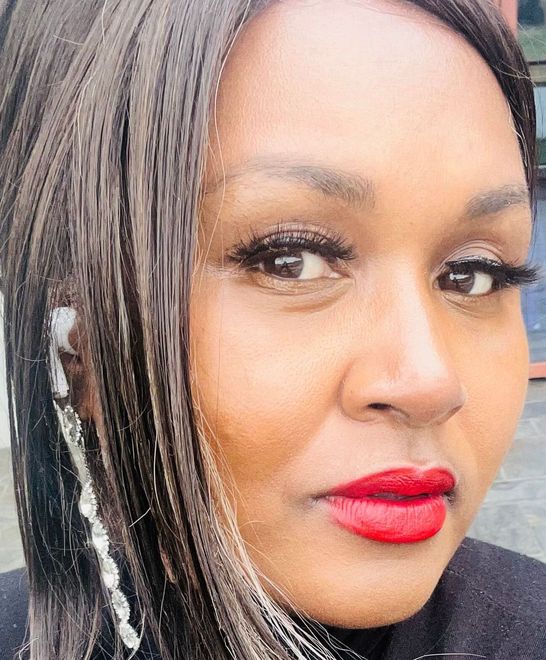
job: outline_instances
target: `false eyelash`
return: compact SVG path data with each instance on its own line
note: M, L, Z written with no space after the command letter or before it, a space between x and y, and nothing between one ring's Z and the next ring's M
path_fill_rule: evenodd
M232 248L227 255L228 259L243 266L250 267L266 254L273 252L286 252L296 250L306 250L331 260L338 260L349 261L356 257L354 250L340 234L331 230L325 231L302 229L288 229L279 224L277 228L264 235L257 234L254 230L250 230L247 238L241 241Z
M529 286L541 280L544 275L540 266L529 263L518 265L507 263L502 263L486 258L470 258L446 262L446 266L452 269L453 272L460 274L467 274L478 271L483 272L495 277L497 288L518 287Z

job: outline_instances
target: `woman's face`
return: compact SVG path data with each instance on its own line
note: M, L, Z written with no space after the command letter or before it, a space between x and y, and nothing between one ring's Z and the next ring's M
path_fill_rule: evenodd
M295 2L274 3L247 27L230 54L221 80L211 135L191 315L197 401L235 508L239 529L268 589L282 603L268 581L281 588L298 608L326 623L350 627L372 627L407 618L424 604L467 530L509 446L523 403L529 366L518 289L503 287L502 264L524 264L530 238L530 215L522 163L507 104L489 68L466 43L426 14L382 2ZM375 474L349 489L339 487Z

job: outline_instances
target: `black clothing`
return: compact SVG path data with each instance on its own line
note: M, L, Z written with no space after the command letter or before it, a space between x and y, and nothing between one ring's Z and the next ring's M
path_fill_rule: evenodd
M412 660L433 654L438 658L452 658L476 657L491 660L546 660L546 565L513 552L470 539L465 539L445 571L431 598L416 615L398 624L369 630L353 630L327 627L329 634L369 660ZM23 642L26 629L27 595L25 570L0 574L0 660L12 660L16 647ZM135 660L150 659L149 645L145 644L142 652L135 655ZM350 658L345 653L337 652L340 659Z

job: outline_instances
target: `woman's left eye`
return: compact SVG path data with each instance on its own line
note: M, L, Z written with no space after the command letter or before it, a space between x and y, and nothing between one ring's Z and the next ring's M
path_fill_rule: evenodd
M438 279L438 285L442 290L456 293L470 297L477 297L484 296L509 287L520 287L531 284L537 281L539 277L539 270L530 264L518 265L509 264L485 258L470 258L457 261L451 261L446 263L447 270L442 273Z
M445 291L451 291L469 296L480 296L488 294L495 290L496 282L494 276L490 274L478 271L461 273L451 271L443 274L439 279L440 288Z
M271 276L282 279L303 280L308 280L322 278L338 278L342 276L333 270L324 257L318 254L307 251L299 251L301 252L281 253L271 253L264 255L262 259L255 264L255 268L259 271Z

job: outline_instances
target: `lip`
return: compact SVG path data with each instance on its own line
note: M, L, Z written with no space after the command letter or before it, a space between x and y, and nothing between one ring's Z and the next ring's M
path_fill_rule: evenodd
M328 492L324 497L334 522L355 534L373 540L386 543L413 543L425 540L437 534L443 526L447 515L447 495L455 488L456 480L451 471L443 468L434 468L423 470L414 467L393 469L367 476L336 487Z

